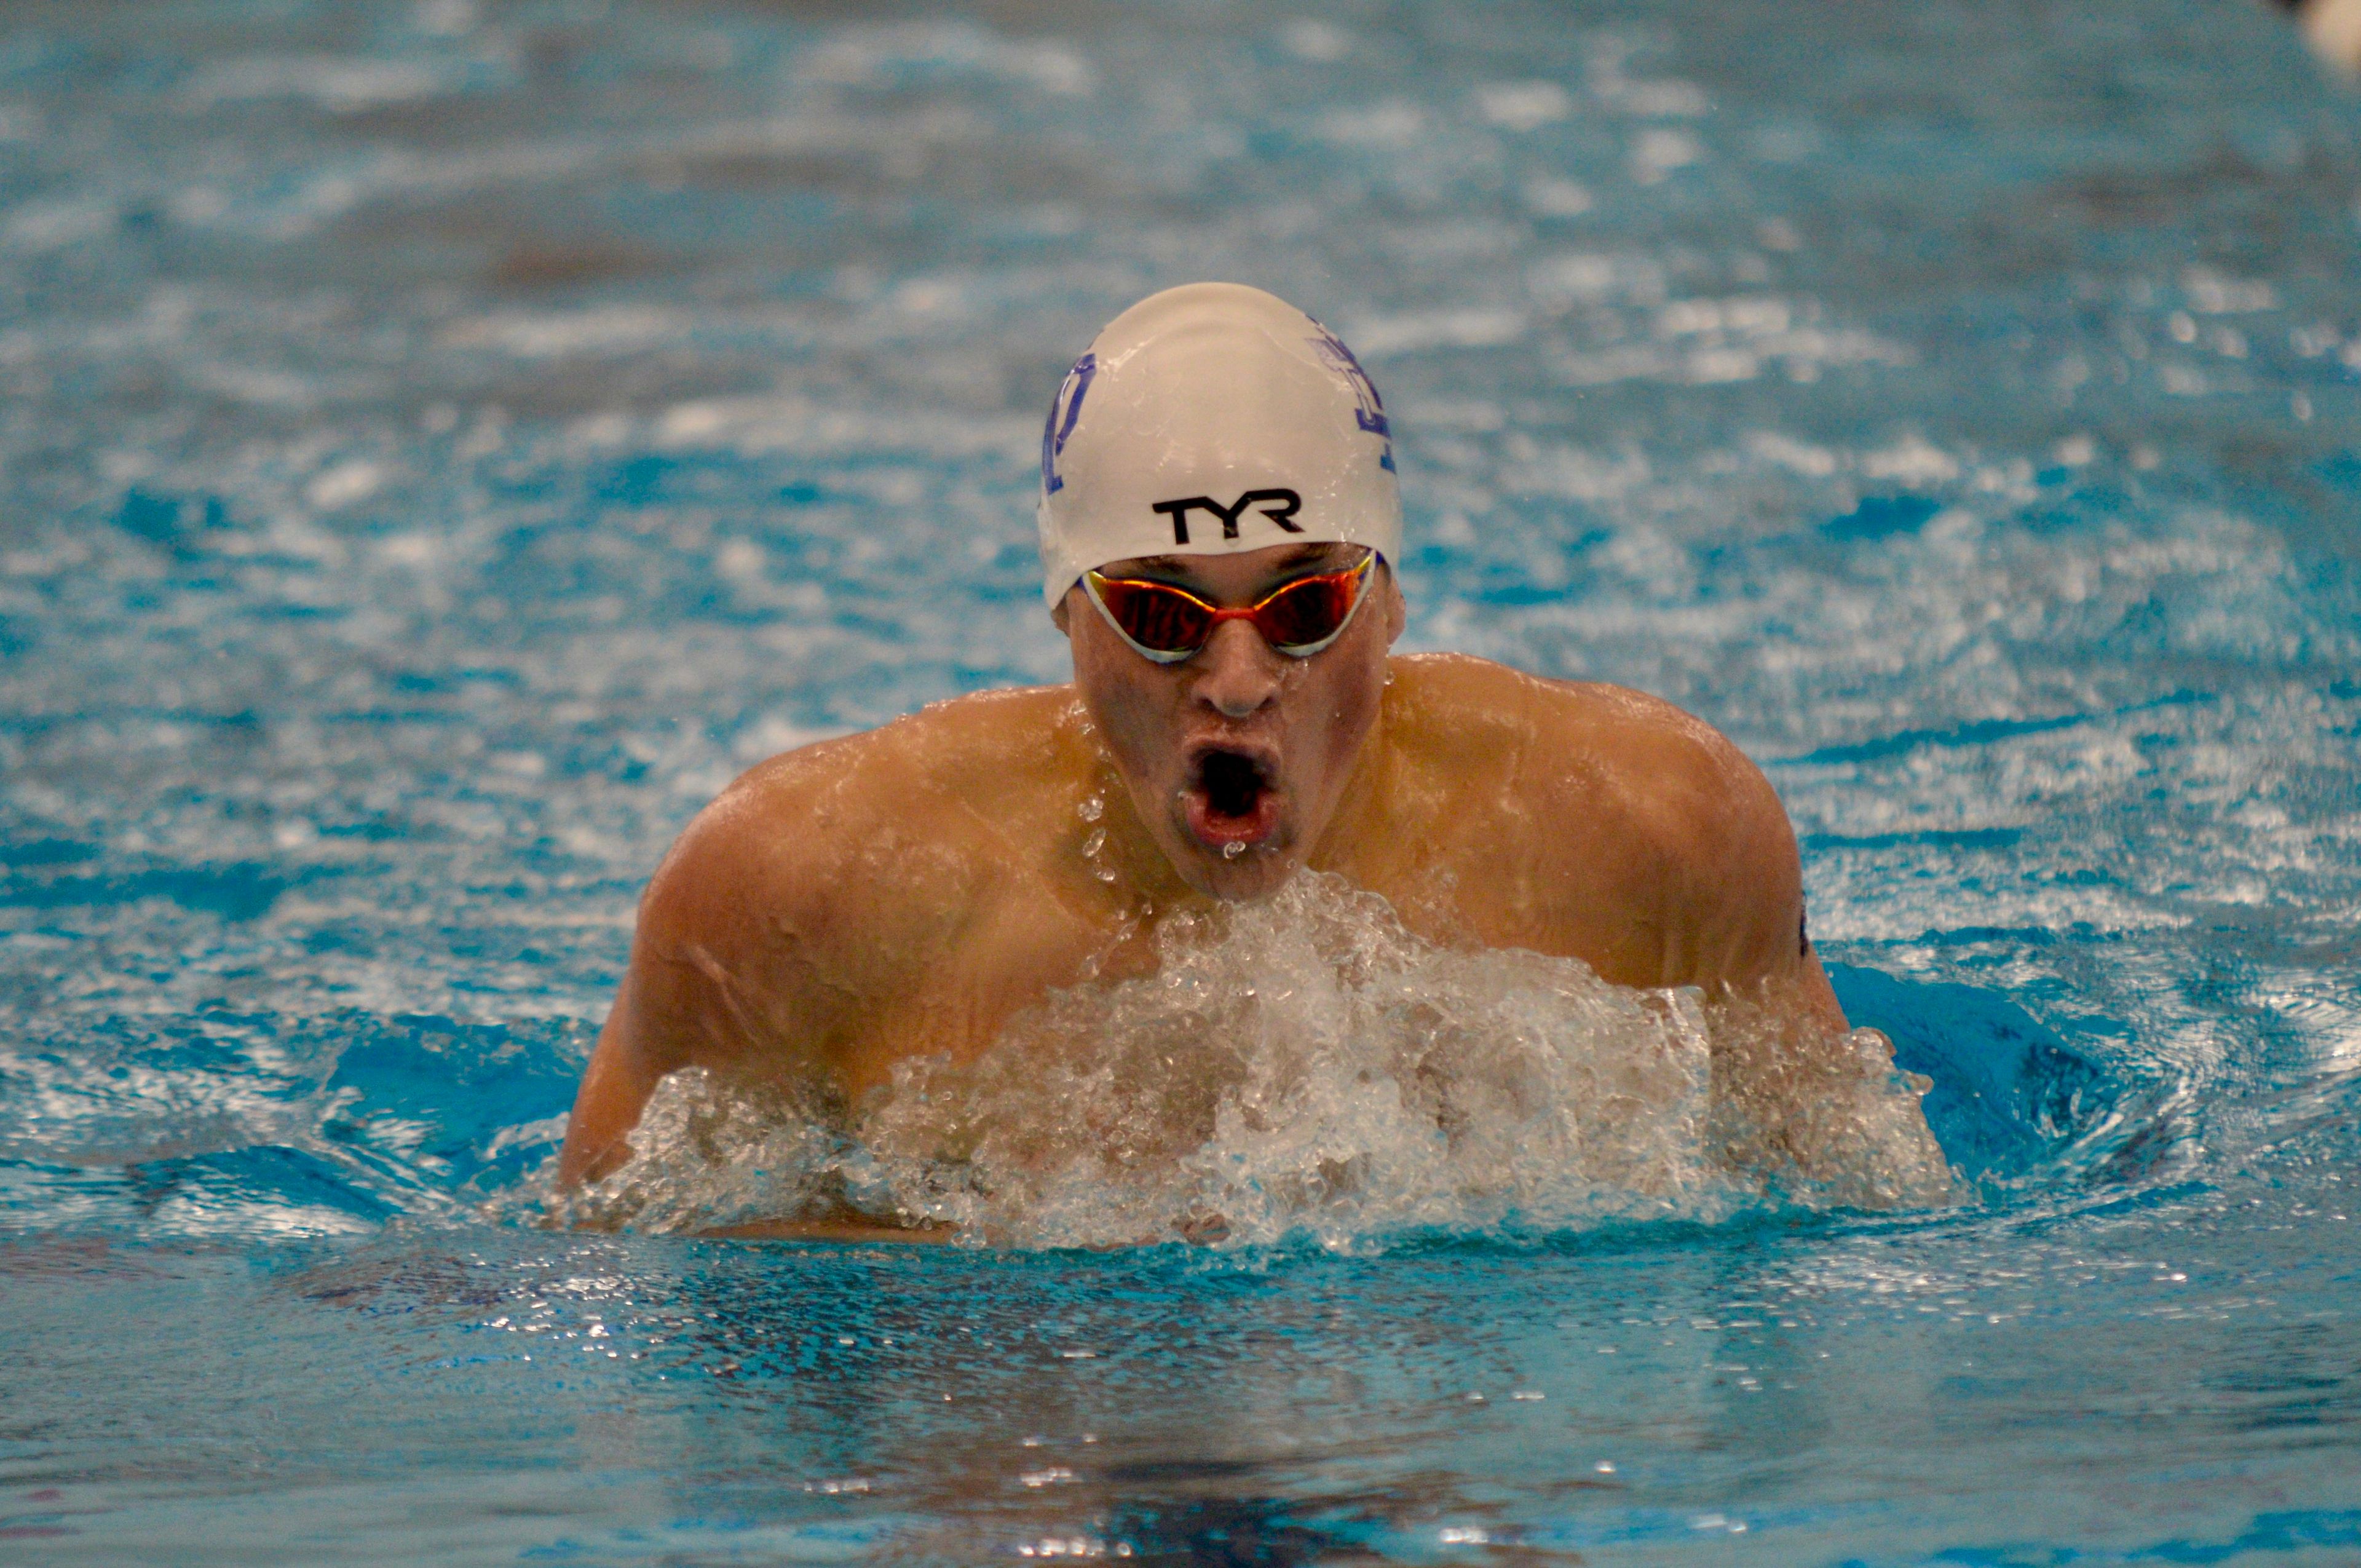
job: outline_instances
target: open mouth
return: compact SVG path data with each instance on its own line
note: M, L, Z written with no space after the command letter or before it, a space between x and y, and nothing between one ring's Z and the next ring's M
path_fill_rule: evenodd
M1199 754L1192 766L1191 783L1183 792L1189 826L1201 843L1231 853L1268 838L1278 824L1278 797L1268 762L1256 755L1224 748L1211 748Z

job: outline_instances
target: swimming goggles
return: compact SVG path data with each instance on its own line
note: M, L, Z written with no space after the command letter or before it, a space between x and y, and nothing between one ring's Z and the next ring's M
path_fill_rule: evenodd
M1305 658L1321 652L1345 632L1363 600L1378 554L1371 550L1352 567L1289 580L1252 607L1222 609L1175 585L1149 580L1105 576L1094 569L1084 573L1085 590L1102 616L1133 651L1157 663L1180 663L1201 651L1222 621L1247 620L1276 652L1290 657Z

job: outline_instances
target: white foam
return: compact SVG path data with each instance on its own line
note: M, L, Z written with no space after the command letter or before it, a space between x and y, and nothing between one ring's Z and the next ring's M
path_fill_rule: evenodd
M1268 902L1170 921L1159 934L1159 968L1153 976L1052 993L972 1065L934 1058L905 1063L852 1138L782 1107L728 1093L699 1070L662 1084L633 1137L637 1157L564 1206L574 1223L680 1231L849 1207L879 1217L953 1224L967 1243L1093 1246L1186 1238L1262 1244L1301 1234L1341 1249L1406 1233L1562 1230L1608 1219L1715 1218L1763 1199L1762 1179L1734 1174L1713 1152L1742 1138L1743 1104L1713 1093L1707 1019L1695 991L1641 991L1605 984L1579 961L1513 950L1443 948L1409 934L1385 902L1331 876L1304 873ZM1941 1162L1915 1126L1923 1083L1894 1075L1881 1036L1861 1030L1858 1103L1825 1108L1814 1124L1840 1145L1821 1154L1850 1175L1827 1189L1834 1197L1888 1201L1942 1190Z

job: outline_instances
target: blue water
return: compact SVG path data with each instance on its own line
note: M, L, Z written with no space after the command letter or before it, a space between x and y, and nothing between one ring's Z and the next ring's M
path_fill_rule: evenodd
M277 2L13 7L0 52L0 1561L981 1563L1100 1554L1157 1563L2343 1563L2361 1559L2361 105L2320 78L2271 11L2242 4L1827 5L995 5L959 15L847 5ZM1396 411L1410 521L1411 641L1658 691L1722 726L1768 768L1801 833L1814 929L1853 1020L1890 1031L1974 1201L1946 1211L1370 1235L1356 1245L1076 1255L753 1245L537 1229L542 1171L627 949L635 893L673 834L739 768L778 749L983 685L1063 677L1035 591L1028 489L1041 408L1097 324L1147 290L1204 276L1272 287L1345 334Z

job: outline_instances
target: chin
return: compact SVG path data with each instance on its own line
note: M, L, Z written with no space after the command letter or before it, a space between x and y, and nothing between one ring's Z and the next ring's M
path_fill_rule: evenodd
M1276 894L1301 865L1300 857L1271 843L1259 844L1232 858L1192 842L1189 845L1188 862L1180 867L1185 880L1205 895L1223 902L1255 902Z

